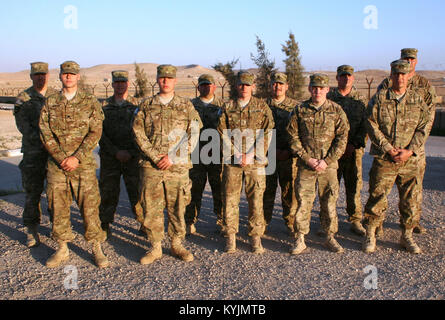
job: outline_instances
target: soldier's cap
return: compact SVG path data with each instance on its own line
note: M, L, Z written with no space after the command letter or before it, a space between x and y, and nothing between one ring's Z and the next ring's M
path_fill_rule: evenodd
M410 63L405 60L399 59L401 60L396 60L391 63L391 72L392 74L401 73L406 74L410 72Z
M250 86L254 84L255 77L254 74L251 73L247 71L239 71L237 75L237 83L240 84L250 85Z
M164 77L167 78L176 78L176 72L177 70L175 66L167 64L163 64L165 65L159 65L157 68L157 77L160 78Z
M198 79L198 85L207 84L215 84L215 81L213 76L209 74L202 74Z
M401 50L401 59L409 58L416 59L417 59L417 56L418 50L414 48L405 48Z
M340 76L347 74L352 75L354 74L354 68L352 66L348 65L342 65L337 68L337 75Z
M329 87L329 79L328 75L324 74L316 73L317 74L312 74L310 77L310 86L313 87Z
M38 74L46 74L49 72L48 67L48 63L42 62L32 62L31 64L30 62L31 68L30 73L31 75Z
M120 81L124 81L124 82L128 81L128 71L122 70L114 70L116 71L112 71L112 81L115 82Z
M287 75L285 73L279 72L275 72L277 73L273 73L271 79L272 84L275 83L279 83L286 84L287 82Z
M60 66L60 73L63 74L67 73L74 74L79 74L80 70L80 66L74 61L64 61Z

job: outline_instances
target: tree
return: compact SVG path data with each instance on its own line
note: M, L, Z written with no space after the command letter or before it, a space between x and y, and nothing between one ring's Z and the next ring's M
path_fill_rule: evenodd
M265 45L260 38L256 35L257 56L254 56L251 52L251 58L254 63L258 66L259 70L258 74L255 81L257 86L256 95L261 98L266 98L271 96L271 77L274 72L276 72L275 61L271 61L269 57L269 52L266 50Z
M295 99L300 100L302 99L304 93L303 89L305 85L303 74L304 69L301 64L300 57L300 53L298 44L295 40L295 35L291 32L289 32L289 40L286 41L285 45L282 45L282 50L285 54L287 58L283 61L285 64L288 81L289 88L287 92L288 96Z
M213 69L221 73L225 79L225 80L229 85L229 98L232 99L236 99L237 97L236 83L237 79L236 78L237 76L234 70L235 65L238 63L239 59L233 59L232 61L225 63L227 64L218 63L212 66Z
M136 81L135 79L136 89L136 93L138 93L134 96L137 98L142 98L147 96L149 91L148 84L148 79L144 69L141 69L139 65L136 62L134 63L135 67L135 75Z

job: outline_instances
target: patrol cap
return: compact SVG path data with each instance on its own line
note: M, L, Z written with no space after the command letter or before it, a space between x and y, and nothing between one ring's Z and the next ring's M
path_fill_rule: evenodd
M128 81L128 71L122 70L114 70L116 71L112 71L112 81L115 82L120 81L124 81L124 82Z
M64 61L60 66L60 73L63 74L67 73L74 74L79 74L80 70L80 65L73 61Z
M251 73L247 71L239 71L237 75L237 83L240 84L250 85L250 86L254 84L254 80L255 80L254 74Z
M39 74L47 74L48 72L48 63L42 62L32 62L34 63L30 63L31 67L30 75Z
M342 65L337 68L337 75L340 76L347 74L352 75L354 74L354 68L352 66L348 65Z
M165 64L163 65L159 65L157 68L157 77L159 78L163 77L168 78L176 78L176 72L177 70L175 66L169 64Z
M391 63L391 72L392 74L401 73L406 74L410 72L410 63L405 60L399 59L401 60L396 60Z
M279 83L286 84L287 82L287 75L285 73L279 72L275 72L277 73L272 74L271 80L272 84L275 83Z
M401 50L401 59L408 58L417 59L417 56L418 50L414 48L405 48Z
M324 74L317 73L310 76L310 86L313 87L329 87L329 79L328 75Z
M200 76L198 80L198 85L205 84L215 84L215 81L213 76L209 74L204 74Z

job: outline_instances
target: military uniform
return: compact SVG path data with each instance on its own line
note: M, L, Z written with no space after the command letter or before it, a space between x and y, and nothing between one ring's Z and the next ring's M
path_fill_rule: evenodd
M114 95L106 100L106 104L103 108L105 119L103 123L103 131L100 143L100 177L99 184L101 197L100 212L100 218L103 226L107 227L114 219L114 215L119 201L120 185L121 176L123 176L132 211L138 222L143 223L143 216L142 209L138 202L139 174L139 151L134 139L132 128L133 119L138 110L136 99L130 96L121 102L117 102ZM113 74L113 81L128 81L128 72L116 71ZM116 154L121 150L126 150L131 156L130 160L122 162L117 159ZM126 80L118 77L123 73Z
M344 178L346 193L346 209L350 222L360 222L362 218L361 190L362 188L362 160L366 144L366 129L365 125L366 119L366 102L364 98L354 86L348 95L344 96L339 92L338 88L332 88L327 96L328 99L340 105L346 114L350 128L348 135L348 143L354 147L354 153L348 158L344 156L339 159L338 164L337 176L339 181ZM354 71L351 66L340 66L336 75L342 75L346 73L352 75Z
M100 197L96 175L96 161L93 155L93 151L100 139L102 132L102 122L104 117L101 105L93 95L78 91L72 100L68 101L62 92L49 96L41 112L39 125L41 132L40 137L49 154L48 167L47 188L48 202L54 216L52 236L55 240L66 242L73 240L74 236L71 229L70 216L70 208L74 195L84 220L86 241L105 241L105 234L100 227L99 212ZM76 157L79 161L79 167L71 172L64 171L60 165L64 159L71 156ZM61 65L61 72L78 74L79 68L75 62L68 61Z
M279 180L281 191L281 197L283 213L283 218L286 225L290 230L293 230L295 216L297 208L297 203L294 186L297 173L296 157L292 156L289 146L288 138L286 129L293 111L297 105L297 101L286 96L283 101L278 103L272 98L268 98L267 103L272 112L275 124L276 144L276 150L289 151L290 157L286 160L276 160L276 169L274 173L266 176L266 187L263 200L264 212L265 219L267 226L271 222L275 200L276 192ZM275 82L287 83L287 79L284 73L277 73L273 78Z
M192 225L196 223L200 212L201 207L202 195L208 178L212 192L213 200L213 210L217 220L217 225L222 227L222 212L221 189L221 173L222 165L220 157L216 163L204 164L199 157L199 162L195 163L189 173L190 179L192 183L191 196L191 201L186 210L185 219L187 225ZM224 102L221 98L214 97L211 103L206 104L198 97L190 100L198 113L203 124L201 132L208 129L216 130L222 112L221 108ZM213 76L205 75L199 78L198 84L210 83L214 84ZM208 143L200 141L195 151L200 153L203 147L216 141L211 140Z
M40 224L41 211L40 202L41 194L44 189L44 184L46 177L46 170L48 154L40 139L39 124L38 124L41 110L47 97L55 93L55 90L48 88L44 96L37 92L33 86L18 94L17 100L14 106L14 114L17 127L22 134L22 148L23 158L19 165L21 171L22 183L25 193L25 205L23 213L23 222L25 226L29 227ZM31 63L31 74L42 73L48 73L48 65L45 63ZM48 210L52 221L52 215L50 210Z
M223 111L218 127L218 131L222 137L223 149L222 194L223 210L223 229L227 236L234 235L239 232L239 205L241 192L244 180L246 194L249 207L248 218L248 235L252 237L260 237L264 234L265 226L263 207L263 196L266 182L265 167L267 165L268 135L272 133L274 122L272 112L264 101L252 96L248 104L244 108L240 106L238 100L232 100L224 104ZM242 168L235 160L236 155L246 154L256 152L252 163ZM237 75L242 84L253 85L253 75L241 72ZM246 140L237 139L230 135L238 131L241 135L246 134ZM262 141L257 136L257 130L261 130L264 135Z

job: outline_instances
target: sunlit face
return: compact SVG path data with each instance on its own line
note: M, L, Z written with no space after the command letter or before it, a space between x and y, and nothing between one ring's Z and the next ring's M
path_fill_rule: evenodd
M309 91L311 95L312 102L316 104L318 104L323 103L326 99L327 94L329 91L329 87L309 86Z
M344 75L337 75L336 80L337 78L338 86L341 89L345 89L352 88L355 79L354 75L346 74L342 74Z
M214 96L214 93L216 89L216 85L214 84L202 83L204 84L202 84L198 86L198 90L200 94L201 97L210 97Z
M177 79L175 78L162 77L158 77L157 80L158 85L162 94L168 94L174 92L175 86L177 82Z
M116 81L112 83L112 86L116 95L123 95L128 92L129 82L127 81Z
M77 88L78 84L78 82L80 79L80 74L65 73L61 73L59 77L62 83L64 88Z
M406 58L402 59L410 63L411 72L414 72L416 68L416 66L418 62L418 60L413 58Z
M46 85L47 86L49 79L49 73L38 73L30 76L31 79L33 83L33 87L39 90L43 89Z
M279 100L279 99L284 97L288 89L288 84L285 83L275 82L272 85L272 90L273 98Z
M399 73L392 73L391 76L392 84L393 82L392 88L397 91L402 91L406 90L409 78L409 74Z
M246 100L250 99L255 89L255 84L251 85L238 83L237 86L238 95L241 100Z

